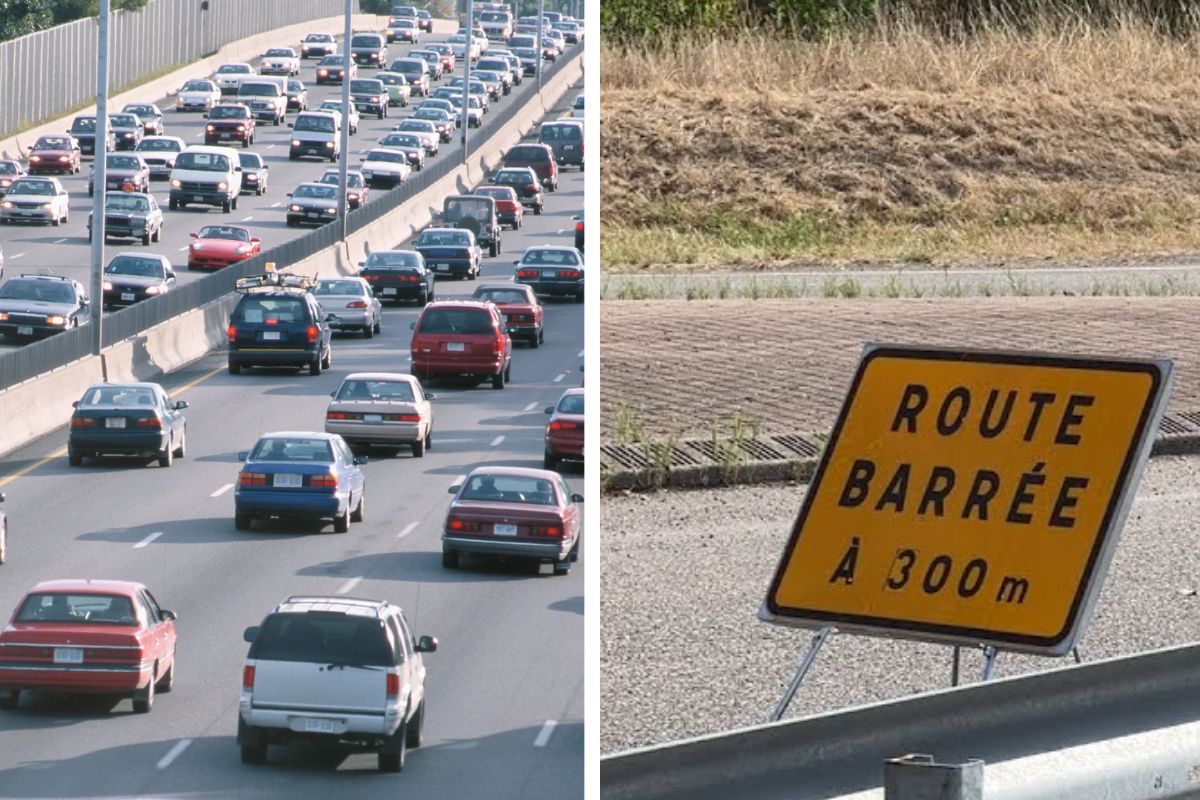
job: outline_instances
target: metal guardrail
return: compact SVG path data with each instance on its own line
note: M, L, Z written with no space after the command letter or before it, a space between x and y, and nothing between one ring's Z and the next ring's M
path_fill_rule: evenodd
M265 251L259 256L223 269L182 286L171 292L104 315L103 346L107 347L131 337L155 325L217 299L233 291L236 279L262 271L266 262L275 262L278 269L283 269L335 244L338 240L338 226L327 224L311 232ZM91 351L91 331L85 326L0 354L0 391L89 355ZM380 196L374 194L371 202L349 213L346 233L351 234L374 222L448 175L460 166L460 160L448 157L437 159L402 183ZM502 109L487 115L482 126L474 130L468 141L472 155L499 129L510 122L522 109L524 105L507 105ZM543 81L549 81L576 58L561 59L543 69Z
M1053 798L1099 800L1147 800L1200 795L1200 645L1195 644L957 688L608 756L601 760L601 797L605 800L783 800L883 798L884 761L911 753L930 753L943 762L985 761L984 797L990 800L1049 800Z

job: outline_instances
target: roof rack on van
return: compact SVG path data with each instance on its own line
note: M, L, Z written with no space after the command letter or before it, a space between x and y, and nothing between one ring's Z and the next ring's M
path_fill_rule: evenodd
M243 294L272 291L292 291L305 292L310 291L315 286L316 280L304 276L274 272L263 273L238 279L235 285L236 291Z

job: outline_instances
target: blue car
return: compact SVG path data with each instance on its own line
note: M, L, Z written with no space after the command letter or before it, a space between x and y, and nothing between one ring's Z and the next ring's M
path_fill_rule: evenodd
M367 456L356 457L340 435L314 432L278 432L263 435L249 453L240 453L238 457L244 462L235 488L235 527L239 530L249 530L255 518L268 518L319 520L332 519L335 533L347 533L351 521L362 522L365 505L365 478L359 465L367 462Z

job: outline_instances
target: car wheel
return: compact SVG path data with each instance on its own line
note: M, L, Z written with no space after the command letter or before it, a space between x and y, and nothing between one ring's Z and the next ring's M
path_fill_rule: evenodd
M157 664L155 664L155 671L145 689L140 690L135 693L133 697L133 709L135 713L143 714L147 713L152 709L155 693L155 683L157 679Z
M553 566L553 574L556 576L563 576L568 575L571 569L571 562L569 556L561 561L556 561Z
M505 384L505 372L502 371L492 376L492 388L498 390L503 389Z
M249 764L260 764L265 763L267 756L267 744L265 735L262 730L247 724L239 715L237 739L240 745L241 762Z
M365 515L365 490L361 493L358 505L354 512L351 513L350 520L352 522L363 522Z
M547 451L544 455L543 464L543 468L547 470L556 470L558 459Z
M242 367L241 367L240 363L230 360L228 363L228 372L233 375L239 375L241 372Z
M431 449L432 443L432 429L430 428L427 432L424 441L424 446L426 450Z
M368 339L373 338L374 334L374 324L369 324L362 327L362 333L363 337Z
M424 438L416 439L412 444L412 454L414 458L420 458L424 456L425 450L425 442Z
M336 163L338 156L337 154L331 154L329 161L331 163Z
M381 334L381 326L382 328L381 318L376 320L373 329L373 333L377 334Z
M407 723L401 722L395 733L385 742L378 756L378 766L380 771L384 772L397 773L402 771L406 760L407 738Z
M149 246L152 240L152 236L151 232L147 231L141 238L142 244L145 246Z
M428 292L423 292L418 295L417 302L419 306L423 306L428 304L431 298Z
M173 651L172 656L172 662L171 666L158 681L156 688L158 692L164 693L168 693L173 689L174 679L174 668L176 661L175 654Z
M422 745L423 721L426 701L423 699L415 714L408 724L406 745L410 748L418 748Z
M334 518L334 523L333 525L335 533L348 533L350 526L350 509L347 507L342 513Z
M83 456L80 452L72 450L68 450L68 461L70 466L82 466L83 462Z
M443 548L442 559L442 566L447 569L454 569L459 567L460 559L459 551L451 549Z
M494 239L490 244L489 249L489 253L490 257L496 257L500 251L500 243L499 239Z
M168 468L173 464L174 449L169 441L166 448L158 457L158 463L160 467Z
M236 194L231 201L231 205L232 209L237 210L238 208L238 203L239 199Z
M175 451L175 456L179 458L185 457L186 451L186 429L180 439L179 445Z
M13 710L17 709L19 703L20 689L10 689L2 696L0 696L0 709L7 710Z
M240 530L250 530L252 523L251 515L235 512L235 517L234 521L235 529Z
M506 383L511 383L511 357L509 363L504 372L504 379Z
M580 292L575 295L575 300L576 304L584 302L584 292Z
M523 218L521 217L517 217L513 227L514 230L519 230L522 226Z
M231 212L232 206L231 200L227 199L222 202L222 211L227 214Z
M161 242L161 224L155 231L152 238L154 242Z
M539 329L538 334L537 340L539 344L544 343L544 327Z
M331 344L327 349L322 365L324 369L330 369L332 366L332 349Z
M535 215L541 215L542 213L542 205L540 204L535 206L534 207L534 211Z
M308 365L310 376L319 376L321 373L323 365L323 360L318 354Z

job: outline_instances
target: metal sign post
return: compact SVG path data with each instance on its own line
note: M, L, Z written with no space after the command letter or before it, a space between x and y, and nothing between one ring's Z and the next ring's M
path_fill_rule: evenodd
M343 46L345 62L343 76L341 97L342 117L340 137L339 178L339 208L338 212L339 228L339 239L344 243L347 236L348 226L348 192L347 179L349 152L349 121L351 108L350 103L350 70L352 62L351 49L352 27L352 0L345 0L344 11L344 41Z
M93 197L91 219L91 241L90 264L91 268L90 313L92 329L93 355L99 355L102 347L103 337L103 267L105 234L106 162L109 125L107 112L108 98L108 67L110 0L100 0L98 26L97 106L93 170Z

